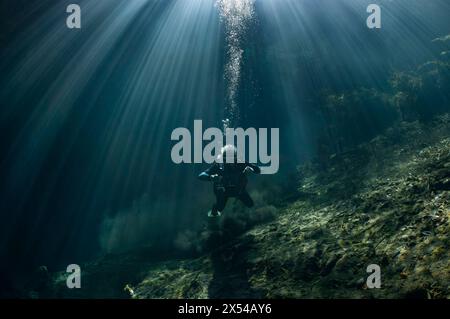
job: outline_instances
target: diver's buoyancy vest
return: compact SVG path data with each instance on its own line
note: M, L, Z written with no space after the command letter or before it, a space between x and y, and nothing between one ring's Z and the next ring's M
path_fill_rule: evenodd
M238 190L243 189L246 185L246 177L243 173L244 165L234 164L227 165L222 163L220 167L222 178L220 184L224 187L230 189L234 189Z

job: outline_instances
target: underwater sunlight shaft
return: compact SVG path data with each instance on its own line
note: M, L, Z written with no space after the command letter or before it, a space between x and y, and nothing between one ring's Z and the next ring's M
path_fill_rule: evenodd
M224 220L242 232L286 206L283 200L313 196L298 185L298 166L311 161L322 170L330 168L323 161L336 158L372 140L410 115L404 105L424 103L428 107L413 114L445 113L448 99L445 88L448 45L450 3L445 0L422 1L418 0L146 0L81 0L77 2L82 9L82 28L70 31L66 25L65 1L31 0L5 6L0 38L0 164L0 208L3 218L0 228L0 259L10 261L4 266L4 273L19 277L42 264L58 270L75 261L85 262L106 254L149 249L159 256L188 251L204 252L197 241L205 237L205 218L214 196L209 185L198 181L197 177L208 165L176 165L171 159L171 132L180 127L193 131L195 120L203 120L203 127L280 128L280 172L273 176L261 176L251 181L256 214L249 217ZM367 6L376 1L382 9L382 28L367 28ZM227 212L239 214L243 209L228 204ZM434 92L410 97L406 92ZM301 192L293 196L286 189ZM326 180L318 178L305 184ZM334 184L327 192L339 187Z

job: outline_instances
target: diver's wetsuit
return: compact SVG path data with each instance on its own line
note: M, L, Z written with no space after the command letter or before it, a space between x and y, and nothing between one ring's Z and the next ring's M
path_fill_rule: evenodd
M221 164L215 163L208 169L199 175L199 179L206 181L212 181L212 176L217 175L221 177L219 179L214 181L214 192L216 196L216 202L213 206L211 214L216 215L224 209L228 199L231 197L239 198L247 207L251 207L255 204L246 189L247 179L244 171L248 166L252 169L254 173L258 174L262 171L257 165L246 163L231 163Z

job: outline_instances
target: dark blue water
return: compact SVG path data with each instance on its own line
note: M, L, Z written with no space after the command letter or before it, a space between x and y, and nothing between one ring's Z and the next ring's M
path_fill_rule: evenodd
M70 263L79 263L106 252L125 251L143 246L156 246L161 250L174 250L174 241L181 232L201 228L212 200L209 185L198 182L196 176L206 165L175 165L170 158L172 130L178 127L192 128L194 119L202 119L205 127L221 127L224 120L229 119L233 126L280 128L281 167L278 175L254 180L255 189L284 182L300 162L315 157L318 148L325 143L330 152L338 152L374 137L393 122L398 114L376 98L357 106L349 123L339 120L331 127L324 97L363 89L392 94L392 86L389 81L395 71L409 71L426 62L440 59L449 45L433 40L450 34L449 1L423 1L415 0L375 1L382 6L382 29L370 30L366 25L368 0L245 0L239 1L187 0L117 0L99 1L85 0L79 2L83 10L82 30L67 30L65 8L70 1L11 1L1 3L0 120L0 202L1 216L0 243L2 267L8 272L28 271L39 265L47 265L54 269ZM445 104L449 96L444 96L429 104L430 113Z

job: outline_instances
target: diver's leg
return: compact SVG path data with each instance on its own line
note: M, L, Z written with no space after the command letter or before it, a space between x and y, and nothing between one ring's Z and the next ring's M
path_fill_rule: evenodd
M246 206L249 208L250 208L254 206L254 202L246 190L242 191L238 197L240 201L241 200L244 204Z
M217 216L222 212L226 205L228 198L224 191L217 191L216 193L215 191L216 198L216 202L213 206L211 213L212 216Z

